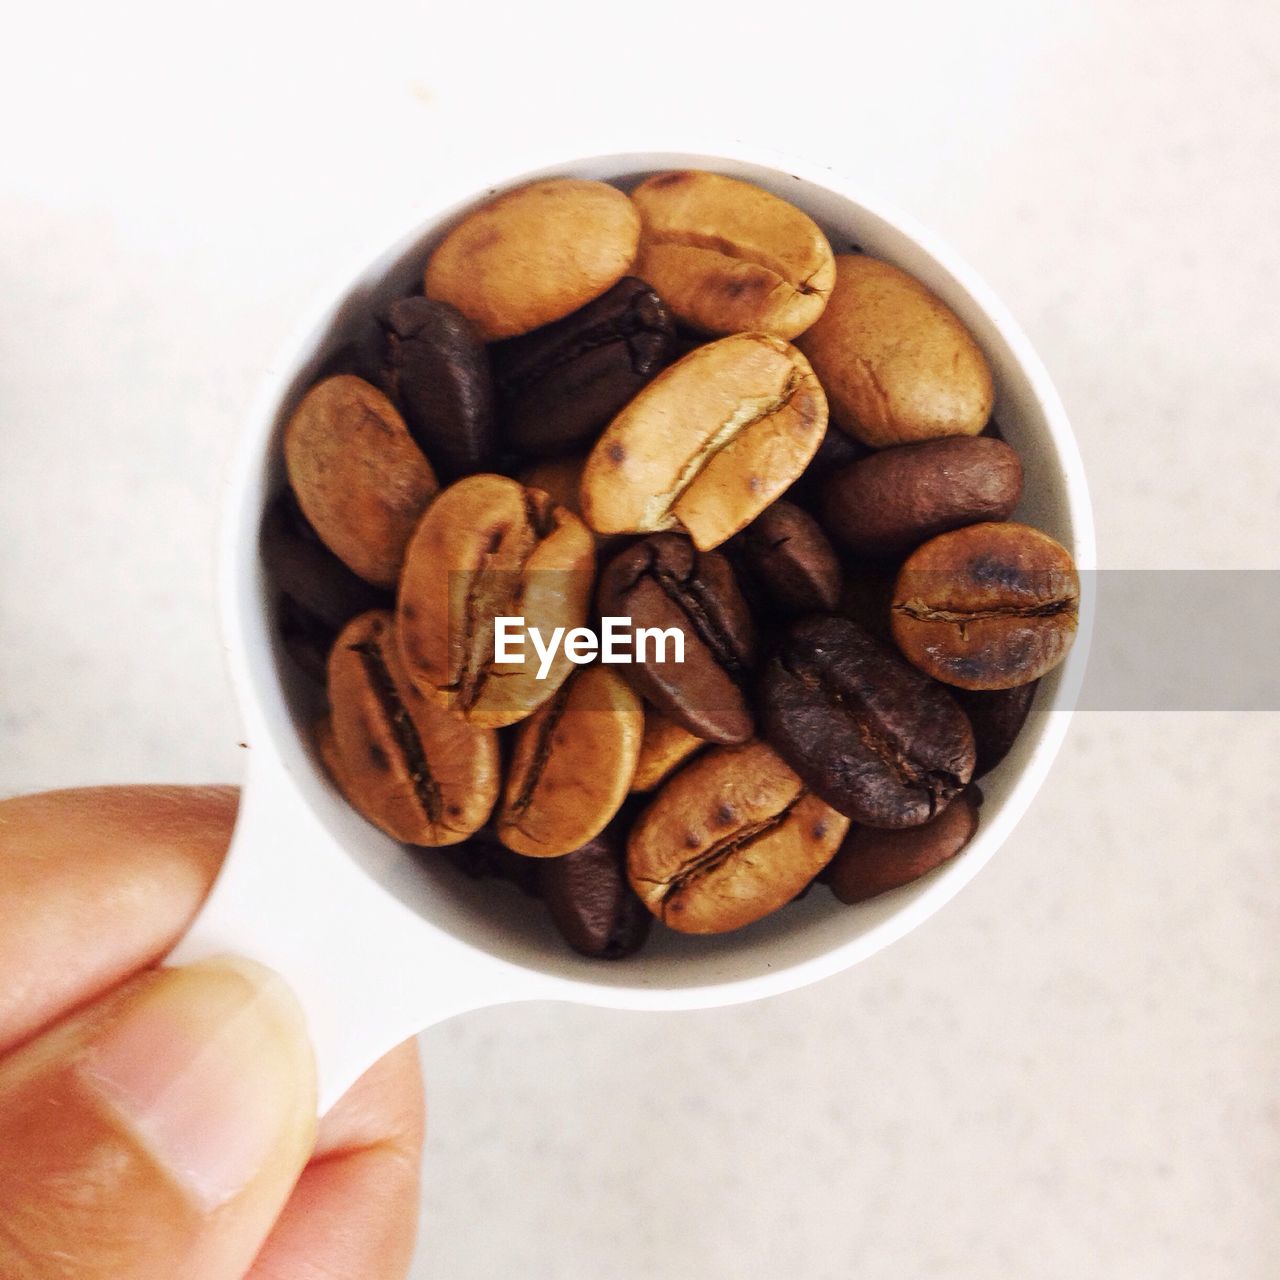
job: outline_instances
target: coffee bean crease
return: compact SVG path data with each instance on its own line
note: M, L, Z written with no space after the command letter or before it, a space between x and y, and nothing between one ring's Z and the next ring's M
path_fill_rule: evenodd
M677 896L688 888L691 883L714 870L730 859L765 839L789 820L794 810L809 793L802 787L792 800L776 813L740 829L708 846L704 851L685 864L668 879L660 880L637 877L641 882L665 887L662 899L664 906L667 899Z
M679 522L672 509L699 478L712 460L752 428L786 411L798 397L803 405L806 399L800 394L807 390L807 381L801 370L792 368L781 391L760 397L744 398L733 413L688 457L671 487L666 491L651 496L644 506L643 521L646 528L672 528Z
M359 656L371 687L386 717L403 755L416 798L427 818L433 824L441 823L443 812L442 798L419 734L397 691L384 655L375 641L363 641L350 646L351 651Z
M538 726L538 736L531 760L520 790L510 803L510 809L519 814L528 809L541 780L552 751L553 740L568 705L571 683L567 682L557 690Z

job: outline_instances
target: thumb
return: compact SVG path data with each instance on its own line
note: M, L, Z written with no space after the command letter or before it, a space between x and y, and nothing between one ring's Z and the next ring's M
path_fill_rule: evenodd
M279 978L249 961L221 959L179 969L148 972L0 1061L0 1276L21 1280L69 1276L87 1280L237 1280L248 1269L310 1155L315 1137L315 1069L300 1010Z

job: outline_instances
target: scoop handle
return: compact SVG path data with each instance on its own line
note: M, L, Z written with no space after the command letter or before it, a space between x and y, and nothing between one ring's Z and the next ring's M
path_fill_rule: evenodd
M302 1004L315 1050L321 1115L385 1052L420 1030L467 1010L518 998L516 980L491 958L475 952L410 911L356 865L310 809L280 761L265 749L252 749L233 839L218 879L191 928L166 961L179 965L220 953L238 953L272 968L286 980Z

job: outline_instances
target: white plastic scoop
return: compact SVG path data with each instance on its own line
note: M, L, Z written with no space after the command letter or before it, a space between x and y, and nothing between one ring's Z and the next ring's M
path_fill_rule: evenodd
M311 745L310 727L319 708L279 646L258 548L262 512L283 481L278 442L281 426L326 359L366 330L372 310L417 287L427 254L444 226L493 192L556 173L623 181L668 168L708 168L755 182L806 209L825 229L838 253L854 243L914 274L945 300L971 328L995 370L1000 428L1025 462L1026 495L1017 516L1048 531L1072 551L1081 571L1094 568L1094 527L1081 460L1059 399L1025 336L986 286L931 234L863 196L857 184L819 167L719 146L714 154L630 152L559 162L494 184L470 183L333 292L319 313L271 369L254 406L229 477L220 566L220 593L229 662L245 721L249 761L238 825L226 864L202 913L171 958L176 963L223 951L241 952L278 970L296 991L310 1020L325 1111L381 1054L411 1034L463 1011L517 1000L552 999L630 1009L691 1009L749 1000L799 987L858 962L924 921L975 875L1004 841L1045 777L1064 735L1086 656L1093 601L1087 573L1079 636L1066 664L1042 681L1030 718L1010 757L982 783L986 797L979 834L963 854L923 880L855 908L818 891L755 926L716 938L688 938L656 928L645 950L623 962L590 961L567 950L537 904L499 884L471 882L429 851L407 851L364 822L329 784Z

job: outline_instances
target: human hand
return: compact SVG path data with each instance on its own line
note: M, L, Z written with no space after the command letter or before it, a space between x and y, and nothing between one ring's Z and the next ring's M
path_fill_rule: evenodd
M300 1010L280 979L249 961L219 960L167 971L154 968L190 923L225 854L237 803L232 789L147 787L56 792L0 802L0 1275L6 1280L273 1280L395 1280L407 1271L415 1233L424 1105L413 1043L388 1054L316 1127L314 1066Z

